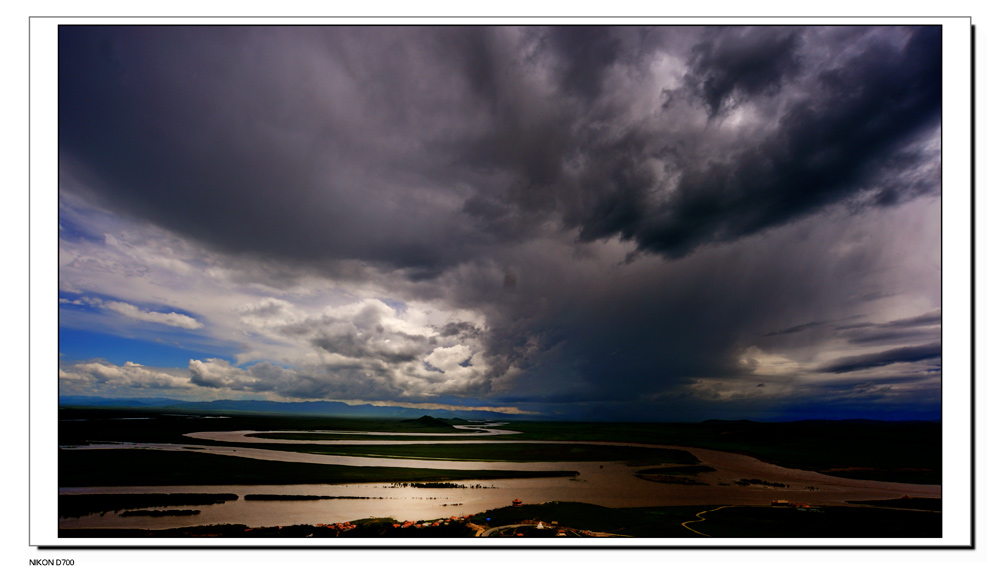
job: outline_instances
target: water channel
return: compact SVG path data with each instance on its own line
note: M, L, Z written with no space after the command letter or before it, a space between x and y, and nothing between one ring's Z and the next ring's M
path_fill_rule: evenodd
M706 449L662 445L576 441L517 441L521 444L590 444L649 447L686 450L716 471L697 475L703 485L666 484L639 479L634 472L647 467L631 467L622 462L529 462L466 461L324 455L253 448L189 444L123 444L89 445L74 450L125 448L208 453L273 461L276 469L289 462L342 465L463 470L555 470L579 472L575 477L452 481L466 488L416 488L384 483L325 485L218 485L60 488L60 494L107 493L235 493L241 498L223 504L191 507L169 507L201 510L200 514L175 517L122 517L114 513L95 514L77 518L60 518L60 528L141 528L156 529L225 523L265 526L337 523L369 517L390 517L399 520L426 520L471 514L508 505L516 498L526 503L573 501L612 507L743 504L768 505L772 500L783 499L817 505L843 505L847 500L895 499L905 494L914 497L941 497L941 486L854 480L777 466L743 455ZM198 432L187 435L193 439L220 442L252 442L339 445L459 444L508 443L512 441L451 440L447 437L490 436L514 433L486 425L485 432L433 435L440 440L292 440L251 438L265 431ZM245 501L246 494L320 495L364 498L281 501ZM741 479L759 479L786 484L786 488L734 484ZM366 433L375 436L400 436L404 433ZM339 434L319 431L309 434ZM422 438L432 435L411 433Z

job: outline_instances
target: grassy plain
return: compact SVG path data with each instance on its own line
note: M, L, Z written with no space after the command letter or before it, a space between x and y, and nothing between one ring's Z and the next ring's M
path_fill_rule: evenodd
M922 484L941 484L942 438L941 424L932 422L888 422L863 420L782 422L710 421L697 423L585 423L521 422L504 427L524 432L511 438L550 440L623 441L697 447L744 454L785 467L816 471L838 477Z
M522 433L502 437L506 440L595 441L647 443L697 447L744 454L785 467L816 471L845 478L924 484L940 484L942 457L940 423L859 421L812 421L777 423L765 423L745 421L708 421L700 423L653 424L649 423L599 423L511 422L503 427ZM315 448L303 451L317 452Z
M315 445L276 445L254 444L255 447L320 454L383 457L397 457L439 460L531 462L625 461L634 466L651 465L668 463L681 464L694 464L699 461L687 451L654 448L589 445L551 445L510 443L505 444L415 445L354 446L344 445L329 446Z
M138 494L131 493L127 494L99 494L59 495L58 509L60 516L71 517L78 517L94 513L153 507L182 506L196 506L217 504L239 499L238 495L230 493L152 493Z
M318 445L276 444L265 438L238 443L215 443L183 436L196 431L285 430L301 432L274 438L316 439L318 429L358 433L333 436L340 440L373 438L361 433L457 432L440 420L405 420L253 415L229 413L216 415L136 409L64 409L60 409L59 443L65 446L120 442L240 446L313 453L483 461L628 461L635 465L679 464L641 471L640 476L663 482L697 484L698 474L710 471L687 452L667 449L600 446L586 442L648 443L714 449L745 454L786 467L812 470L843 477L939 485L941 478L941 424L924 422L900 423L862 421L770 423L709 421L695 424L651 424L508 422L502 427L520 433L494 438L505 443L446 445ZM581 503L551 503L496 509L476 516L472 522L495 527L527 520L558 521L561 526L636 537L701 537L682 524L712 537L814 538L939 537L941 533L940 499L896 499L817 510L720 505L647 507L616 509ZM372 482L403 483L575 475L570 471L471 471L340 466L268 461L187 451L59 449L58 479L60 487L279 484L326 484ZM192 536L289 537L324 536L388 537L467 537L476 530L463 524L421 529L393 527L394 521L371 519L348 532L306 525L253 529L240 525L220 525L152 531L121 529L60 530L62 537ZM230 496L168 499L151 495L64 497L60 497L60 515L78 516L85 513L230 500ZM566 445L524 444L540 440L577 442ZM388 434L379 438L413 441L420 438Z
M576 475L575 471L528 471L419 469L376 467L354 467L269 461L185 451L127 450L59 450L59 487L193 485L285 484L333 484L371 482L396 482L545 477L567 477Z
M63 407L59 409L59 445L77 445L105 442L138 442L191 443L193 439L183 436L187 433L201 431L260 430L289 430L298 431L321 430L358 431L358 437L372 438L359 433L372 431L383 432L420 432L424 433L459 432L449 425L445 426L437 423L429 425L410 420L266 415L230 413L214 413L210 414L148 409L86 408ZM311 432L298 435L312 437ZM409 441L413 437L398 437Z
M512 442L523 440L634 442L698 447L746 454L782 466L816 471L839 477L925 484L940 484L942 459L941 424L931 422L885 422L856 420L852 421L813 421L774 423L743 421L709 421L698 423L634 423L508 422L503 428L522 432L501 437ZM410 420L255 415L227 413L224 418L207 418L200 414L136 409L103 409L61 408L60 413L59 438L61 446L115 441L138 442L193 443L184 434L189 432L219 430L327 430L395 432L430 431L448 431L448 427L436 422L424 425L415 424ZM316 452L322 447L304 444L300 450ZM363 453L369 455L378 453L368 446ZM267 447L263 439L259 445L251 441L247 445ZM397 448L395 456L411 456ZM143 420L125 420L121 418L147 418ZM313 437L308 433L300 433L303 438ZM282 450L291 450L290 445L283 445ZM352 435L337 436L346 440Z
M269 440L312 441L370 440L376 439L381 440L416 441L426 441L430 442L443 440L438 436L409 436L401 434L394 435L390 434L375 436L363 434L353 434L344 432L344 434L333 434L318 432L274 433L262 433L246 436L247 440L259 439L262 443ZM448 440L482 440L482 436L457 436L448 438Z

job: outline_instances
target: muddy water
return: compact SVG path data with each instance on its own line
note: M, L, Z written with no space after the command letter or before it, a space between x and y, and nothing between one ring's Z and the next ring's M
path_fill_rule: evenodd
M161 443L116 443L112 444L97 444L65 449L79 451L117 449L131 449L196 452L273 461L363 467L423 468L455 470L502 470L525 471L560 470L579 470L576 466L585 466L589 463L511 462L461 460L461 461L333 455L325 455L244 447L230 447L214 445L173 444ZM358 441L364 445L381 444L381 441ZM425 441L414 443L407 441L403 444L429 444ZM562 465L555 468L551 465Z
M238 523L255 526L332 523L371 517L390 517L403 521L466 515L510 504L515 497L525 502L576 501L611 507L738 504L765 505L778 498L818 505L836 505L848 500L889 499L906 494L913 497L940 497L940 486L853 480L772 465L744 455L689 447L661 446L691 452L704 464L717 470L696 476L707 485L679 485L650 482L635 477L636 468L617 463L447 461L317 455L272 450L190 445L126 445L91 446L86 448L144 448L168 451L188 450L282 462L468 470L578 470L577 477L454 481L467 487L479 485L484 488L434 489L398 488L386 483L339 485L274 485L66 488L61 493L227 492L240 495L240 499L219 505L192 507L201 510L200 515L176 517L121 517L112 513L60 520L60 528L86 527L166 528L221 523ZM304 501L245 501L243 497L250 493L358 496L371 498ZM745 478L784 483L786 488L735 485L735 481ZM348 444L376 444L384 441L352 441ZM464 441L443 441L439 443L460 443Z

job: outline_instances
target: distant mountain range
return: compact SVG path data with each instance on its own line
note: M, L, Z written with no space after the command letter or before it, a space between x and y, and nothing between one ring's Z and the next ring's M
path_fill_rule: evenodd
M524 420L525 416L482 411L469 411L422 409L399 407L364 405L351 405L339 402L328 401L306 402L278 402L258 400L219 400L203 402L195 402L163 398L120 399L91 396L60 396L59 405L63 407L101 407L170 409L203 412L232 412L266 414L312 415L322 416L418 418L428 415L438 418L450 418L455 417L474 420Z

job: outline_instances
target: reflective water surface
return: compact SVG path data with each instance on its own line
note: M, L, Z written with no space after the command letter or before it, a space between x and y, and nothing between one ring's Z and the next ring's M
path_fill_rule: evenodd
M138 448L168 451L193 451L274 461L278 469L282 462L466 470L564 470L580 472L576 477L453 481L467 488L443 489L402 487L388 483L329 485L239 485L61 488L60 494L95 493L235 493L241 498L224 504L174 508L193 508L201 511L200 515L173 517L121 517L114 513L60 519L60 528L118 527L155 529L234 522L251 526L334 523L370 517L390 517L401 521L460 516L509 505L516 497L529 504L556 501L576 501L611 507L629 507L675 505L770 504L771 500L782 499L818 505L836 505L848 500L887 499L908 495L912 497L941 497L940 486L853 480L777 466L743 455L705 449L660 445L631 445L686 450L717 471L696 476L705 485L681 485L652 482L635 477L635 471L650 467L632 467L617 462L543 462L529 463L474 461L451 461L322 455L239 447L163 444L90 445L84 448ZM368 497L301 501L244 501L246 494L287 494ZM235 431L223 433L195 433L188 436L222 442L242 440L253 431ZM735 485L739 479L756 479L784 483L788 488ZM429 444L425 441L350 441L340 444ZM590 442L536 441L540 444L595 444ZM485 443L480 440L471 441L443 440L432 443ZM288 441L299 445L306 441Z

